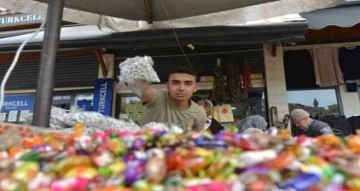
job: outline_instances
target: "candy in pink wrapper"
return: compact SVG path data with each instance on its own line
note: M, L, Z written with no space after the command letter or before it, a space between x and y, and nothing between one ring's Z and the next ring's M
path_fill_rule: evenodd
M205 183L196 185L188 186L185 189L185 191L205 191L203 190L210 191L230 191L229 187L223 183L219 182L208 182L210 183Z
M49 188L51 184L52 180L50 177L42 174L39 174L38 176L34 178L31 182L28 183L28 189L31 190L45 190Z
M58 180L54 181L51 185L51 191L75 191L86 190L87 187L89 182L88 181L87 179L81 178L75 177L77 178L70 178Z

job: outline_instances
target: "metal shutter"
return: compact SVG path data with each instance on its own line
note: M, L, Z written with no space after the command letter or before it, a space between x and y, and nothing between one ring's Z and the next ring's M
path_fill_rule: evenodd
M85 56L71 57L61 58L57 59L56 64L55 75L54 88L70 87L93 86L94 79L97 79L98 75L99 66L95 55L89 55ZM7 90L34 89L35 89L37 85L39 66L40 61L36 60L37 61L26 61L18 62L9 79L5 88ZM2 80L11 63L8 62L4 63L0 63L0 76Z

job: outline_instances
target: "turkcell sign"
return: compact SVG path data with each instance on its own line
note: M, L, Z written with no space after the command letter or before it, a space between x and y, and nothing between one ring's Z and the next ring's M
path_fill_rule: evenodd
M103 79L99 79L95 80L94 87L93 109L93 111L95 111L107 116L111 116L111 109L113 90L113 79L111 78L101 78Z
M35 96L33 95L6 95L4 99L4 103L2 109L1 107L1 112L17 111L26 110L31 110L33 109Z

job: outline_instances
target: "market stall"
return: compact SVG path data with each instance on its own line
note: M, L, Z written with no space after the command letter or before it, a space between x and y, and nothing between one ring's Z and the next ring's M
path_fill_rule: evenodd
M344 0L313 1L313 3L305 3L298 1L276 1L272 3L265 4L272 1L232 1L225 4L221 1L215 1L210 4L205 1L196 2L186 1L178 3L167 1L163 1L155 3L149 0L141 2L132 3L124 3L120 1L94 2L90 4L73 1L66 2L59 0L57 1L46 1L49 5L49 10L44 4L32 1L25 3L26 7L31 8L30 12L36 12L41 15L47 14L47 27L45 31L45 38L41 60L40 76L39 76L35 108L35 119L34 124L41 126L48 126L53 84L55 66L54 65L57 53L57 49L60 30L60 24L63 14L64 5L81 11L69 9L65 10L65 15L70 14L70 17L78 19L83 18L96 18L101 13L101 18L103 14L135 20L144 20L150 23L167 20L179 19L186 18L181 22L189 23L190 20L194 19L192 23L201 23L205 20L215 21L209 18L217 18L217 25L223 25L222 19L228 20L229 16L233 16L236 12L245 18L242 23L249 21L305 11L337 5ZM24 10L22 6L16 2L3 2L5 8L12 8L15 10ZM256 14L257 16L248 17L250 13L258 12L258 7L266 14ZM200 9L188 9L188 7L203 7ZM97 14L87 14L83 11L95 12ZM118 11L119 6L127 11ZM263 6L256 7L251 5L257 5L262 4ZM175 28L170 21L170 28ZM238 15L236 15L234 20L238 21ZM97 19L91 19L94 21L100 21ZM246 9L249 5L251 9ZM32 6L36 5L37 9ZM203 27L209 24L204 24ZM202 16L196 17L198 15Z
M205 130L182 127L173 123L160 123L150 122L141 127L130 121L120 120L105 116L98 112L68 111L60 109L53 109L50 116L51 129L11 124L0 124L0 190L48 190L55 191L90 190L140 191L155 190L163 191L174 190L194 191L207 190L213 191L248 190L327 190L332 191L360 189L358 182L360 163L358 155L360 151L360 135L353 135L343 138L330 134L314 138L304 136L292 137L288 130L273 127L259 131L243 131L239 133L227 131L212 134ZM150 57L138 57L125 60L120 66L122 72L119 77L121 85L136 84L138 79L157 82L159 79L153 68L153 63ZM256 123L247 128L260 128L260 123Z

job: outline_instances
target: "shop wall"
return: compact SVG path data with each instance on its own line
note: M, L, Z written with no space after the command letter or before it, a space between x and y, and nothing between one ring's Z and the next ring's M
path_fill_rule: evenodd
M277 108L277 113L280 121L283 117L283 116L289 113L287 98L287 94L285 81L285 77L283 57L283 53L282 46L278 46L278 45L274 47L268 44L263 44L264 54L264 58L266 83L268 103L268 108L275 107ZM275 50L276 55L272 55ZM271 111L268 111L269 116ZM274 51L272 48L276 48Z
M113 78L114 76L115 59L115 55L114 54L106 53L104 54L100 54L101 57L98 58L98 62L102 62L99 65L99 69L98 78Z
M346 117L350 117L354 115L359 115L360 113L360 104L359 97L357 92L347 92L346 86L344 85L340 85L342 86L339 86L341 98L342 103L344 110L344 114Z

